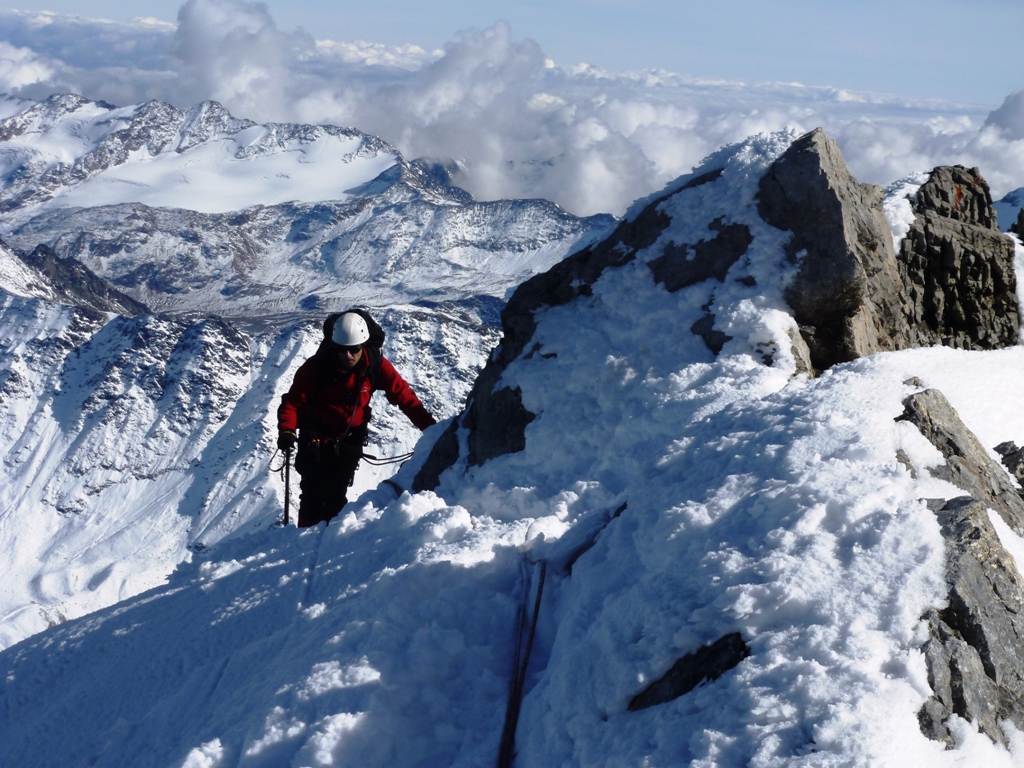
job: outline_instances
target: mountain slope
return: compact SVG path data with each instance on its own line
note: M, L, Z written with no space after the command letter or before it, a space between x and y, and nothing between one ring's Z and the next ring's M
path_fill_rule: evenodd
M347 189L373 178L399 162L398 153L382 141L354 130L328 126L260 124L232 117L219 103L205 102L185 111L157 101L121 108L69 94L55 95L0 122L0 211L17 221L29 209L117 204L127 198L147 205L213 212L237 210L256 204L342 198Z
M320 320L296 318L281 323L240 327L221 319L184 320L146 315L135 318L105 316L40 300L9 296L0 302L0 443L4 455L0 529L6 579L2 589L0 642L5 646L58 621L86 613L158 584L194 548L273 524L280 514L283 490L279 478L269 472L276 432L273 414L295 368L314 351L321 337ZM496 336L475 309L441 304L434 309L396 308L378 314L391 336L385 350L439 419L457 410ZM380 403L371 437L372 451L385 456L401 454L413 446L419 434L385 403ZM356 492L374 485L395 468L363 466L357 478Z
M443 167L423 162L408 162L380 139L333 126L258 124L232 117L219 104L208 102L184 111L156 102L120 108L64 94L52 97L0 122L0 234L13 246L27 252L43 242L64 258L73 258L155 311L205 311L231 316L343 308L350 303L381 305L421 300L450 301L483 294L502 296L508 287L552 265L571 250L601 234L614 222L609 216L575 218L545 200L475 203L466 192L451 185Z
M260 530L205 550L175 572L166 587L48 631L1 654L0 733L8 764L141 766L420 765L476 766L497 761L512 677L523 682L515 765L896 766L1014 765L1024 754L1024 739L1011 722L1001 734L985 734L954 712L947 720L952 748L923 734L917 715L936 692L925 651L929 613L947 608L944 535L928 500L940 506L964 494L937 447L904 415L907 399L927 386L942 389L984 447L1024 438L1024 409L991 405L1018 402L1022 347L976 351L938 347L888 352L839 362L814 379L799 371L801 334L785 296L801 264L786 252L792 236L764 222L757 203L760 181L796 138L784 134L757 137L718 153L704 167L634 208L616 236L590 251L602 264L574 258L556 272L566 300L533 307L523 318L506 309L502 349L490 356L494 390L513 392L490 411L468 410L424 436L424 448L454 439L454 460L435 472L433 489L395 497L386 487L367 492L330 526L307 530ZM678 697L644 695L681 661L736 636L731 663ZM664 255L699 264L731 225L749 230L742 253L727 235L728 267L694 282L676 281ZM521 445L480 442L484 414L522 431ZM1008 552L1024 558L1024 539L995 513L989 523ZM404 488L424 474L429 452L422 450L395 477Z
M454 415L497 338L498 311L505 291L607 229L612 217L575 218L543 200L477 204L434 164L407 161L376 138L335 126L261 125L235 118L213 102L182 111L160 102L119 108L61 94L41 102L22 102L0 125L1 228L20 255L0 246L0 545L7 578L0 588L0 647L160 584L183 558L224 538L272 526L280 514L283 489L273 452L276 406L296 367L315 350L325 314L357 304L370 307L389 333L386 353L438 418ZM371 452L384 457L406 453L420 436L402 417L383 403L376 410ZM363 464L354 491L371 488L397 468Z

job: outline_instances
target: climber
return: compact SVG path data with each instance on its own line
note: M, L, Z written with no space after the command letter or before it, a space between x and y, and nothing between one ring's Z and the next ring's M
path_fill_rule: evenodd
M299 527L308 527L333 518L347 502L347 495L366 444L371 411L369 404L373 391L381 390L421 431L436 423L411 388L379 350L385 334L376 322L363 310L351 310L328 318L324 325L324 340L317 352L299 367L289 391L283 395L278 411L278 447L288 455L298 443L294 467L300 476Z

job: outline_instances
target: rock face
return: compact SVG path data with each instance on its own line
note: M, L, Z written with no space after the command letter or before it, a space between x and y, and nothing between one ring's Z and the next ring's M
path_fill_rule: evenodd
M145 314L149 311L144 305L112 287L75 259L61 257L46 245L39 245L31 254L22 257L24 262L45 276L58 301L96 312L109 312L132 317Z
M955 166L936 168L919 191L914 205L916 218L901 246L899 261L904 284L905 311L912 334L910 341L913 346L936 344L968 349L987 349L1013 345L1018 339L1019 323L1012 241L999 231L988 186L977 170Z
M883 191L880 187L858 184L848 170L837 145L820 128L798 139L771 167L760 182L758 210L762 218L774 227L794 233L786 248L791 258L802 265L786 296L809 348L813 366L818 370L871 353L907 346L900 295L901 283L890 232L882 210Z
M773 165L759 183L759 213L770 225L794 233L787 247L792 259L800 262L800 269L786 296L810 350L812 366L819 370L875 352L939 344L968 349L991 349L1016 344L1019 326L1012 242L998 230L988 187L978 172L957 166L936 168L914 202L916 218L897 256L882 208L882 189L857 183L847 169L836 144L819 129L798 139Z
M1008 441L995 446L994 450L1001 456L1002 463L1010 473L1018 482L1022 489L1024 489L1024 448L1018 447L1013 441Z
M1015 222L1008 230L1023 240L1024 240L1024 207L1018 212L1018 216Z
M907 398L903 419L914 423L947 460L935 473L965 490L970 496L934 503L947 547L946 579L949 590L947 608L931 611L925 616L930 634L924 649L933 694L918 713L922 732L930 738L955 745L947 724L953 714L977 724L980 730L999 743L1007 743L999 721L1010 720L1019 728L1024 727L1024 668L1020 654L1024 637L1024 583L1010 554L1002 546L988 516L988 508L995 509L1009 526L1020 533L1024 524L1024 504L997 463L990 459L941 393L930 389Z
M930 638L924 648L933 695L919 712L920 728L927 737L955 746L947 724L953 713L977 725L980 730L997 742L1007 743L999 721L1010 720L1018 728L1024 727L1024 687L1019 649L1024 638L1024 586L1011 556L1000 544L989 521L985 504L966 496L947 502L937 513L947 545L947 581L949 588L949 607L927 613Z
M1024 536L1024 503L1018 495L1003 467L990 458L978 439L969 431L945 397L936 390L927 390L909 397L904 404L906 409L901 419L913 423L942 454L946 464L937 470L932 470L932 474L950 482L968 492L971 496L997 511L1010 528Z

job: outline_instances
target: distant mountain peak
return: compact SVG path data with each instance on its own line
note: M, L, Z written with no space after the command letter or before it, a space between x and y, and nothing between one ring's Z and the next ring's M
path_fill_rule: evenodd
M403 160L397 150L378 138L339 126L272 123L262 125L235 117L218 102L208 100L183 111L158 100L121 108L69 94L55 95L0 122L0 209L10 221L20 221L44 208L133 202L211 212L240 209L256 203L345 198L347 188L372 178Z

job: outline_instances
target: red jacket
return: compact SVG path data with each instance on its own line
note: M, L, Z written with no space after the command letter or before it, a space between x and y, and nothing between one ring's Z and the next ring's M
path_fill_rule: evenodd
M296 430L299 426L308 427L328 437L340 436L350 429L367 423L372 392L368 369L368 353L365 351L353 370L346 372L331 354L321 361L319 355L310 358L297 369L290 391L283 395L278 412L278 430ZM386 358L382 358L376 389L384 392L389 402L399 407L415 426L422 430L436 423L407 383Z

